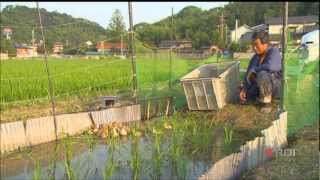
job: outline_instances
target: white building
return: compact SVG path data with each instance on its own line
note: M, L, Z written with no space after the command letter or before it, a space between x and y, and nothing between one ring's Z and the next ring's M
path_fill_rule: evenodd
M235 42L238 43L242 35L249 32L253 32L252 31L248 25L245 24L241 26L236 28L230 32L231 38L231 42Z
M319 30L315 30L315 31L310 32L302 36L301 41L300 49L299 54L301 58L303 58L305 63L307 63L313 61L319 60Z
M319 28L319 17L315 16L291 16L293 17L288 17L287 28L288 26L288 31L289 31L293 34L293 38L296 39L300 39L302 35L317 29ZM275 18L270 18L266 20L266 23L268 27L269 31L269 39L271 44L280 44L281 40L282 32L282 25L283 27L282 19L281 17L277 17Z

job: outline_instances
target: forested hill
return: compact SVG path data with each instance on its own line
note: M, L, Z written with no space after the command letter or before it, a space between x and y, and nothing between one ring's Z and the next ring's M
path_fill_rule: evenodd
M246 24L250 26L253 26L265 23L265 18L277 17L281 16L282 8L282 2L235 2L227 4L223 7L219 7L207 10L203 10L194 6L190 6L186 7L179 12L175 12L173 17L174 27L174 38L180 40L192 40L193 44L195 48L212 44L216 44L219 40L219 31L218 33L219 18L223 11L225 23L227 24L228 30L233 30L235 26L235 19L239 19L239 25ZM161 40L170 39L171 16L164 19L152 24L144 23L137 24L135 27L141 40L150 44L157 45L159 44ZM294 16L319 15L319 2L289 2L289 16Z
M48 47L51 48L54 42L61 42L65 45L68 45L69 47L78 46L79 44L90 40L91 41L95 42L102 39L105 35L105 29L98 24L94 22L80 18L75 18L67 14L63 13L63 14L56 12L49 12L42 8L41 10L42 20L45 32L45 36ZM1 18L0 22L2 27L8 25L13 29L12 40L15 42L31 44L32 40L32 29L34 28L35 35L35 39L39 41L42 37L41 36L39 23L38 12L36 8L31 8L24 6L6 6L1 12Z
M194 48L198 48L213 44L217 44L221 41L218 29L222 12L224 16L224 21L227 26L228 31L234 29L236 17L239 21L239 26L246 24L250 26L254 26L264 23L266 18L277 17L281 16L282 6L282 2L235 2L227 4L223 7L219 7L207 10L203 10L195 6L190 6L186 7L179 12L175 12L173 18L174 29L173 38L179 40L191 40ZM44 9L41 9L42 18L47 45L50 49L54 42L58 41L63 43L65 47L78 47L83 43L89 40L95 43L99 40L104 39L108 36L105 28L94 22L80 18L75 18L64 13L53 12L49 12ZM27 43L31 43L32 37L32 29L35 28L35 39L41 39L39 25L38 13L36 8L29 8L25 6L7 6L1 12L1 18L0 20L1 26L8 25L13 28L13 33L12 38L14 42ZM140 23L135 25L136 37L142 42L151 46L158 46L161 41L170 39L171 25L171 16L152 24L146 23ZM319 15L319 2L289 2L289 16L294 16Z

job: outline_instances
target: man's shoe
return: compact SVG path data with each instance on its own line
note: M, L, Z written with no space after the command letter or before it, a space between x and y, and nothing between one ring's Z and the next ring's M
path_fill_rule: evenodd
M268 95L270 96L265 96L262 98L258 97L260 98L257 98L257 99L260 103L267 104L271 103L272 99L272 95Z

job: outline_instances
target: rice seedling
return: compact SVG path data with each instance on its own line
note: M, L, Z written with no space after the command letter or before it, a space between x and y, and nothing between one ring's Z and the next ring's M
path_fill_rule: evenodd
M231 144L232 140L233 131L231 127L227 126L225 126L224 129L224 140L225 144Z
M54 180L55 178L56 167L56 163L58 155L60 148L60 144L59 144L56 142L54 146L54 155L52 157L50 165L47 170L47 179Z
M180 147L183 147L184 140L186 136L186 131L184 131L184 124L180 122L177 122L180 120L176 118L173 118L172 123L173 127L172 132L171 134L169 155L171 159L173 168L172 167L173 173L174 174L176 174L179 180L180 178L184 179L186 170L185 167L186 167L186 163L185 159L184 161L182 156L184 152L182 148Z
M162 155L161 150L161 143L163 131L162 133L160 129L153 128L153 140L152 138L153 144L153 155L152 153L153 159L152 158L153 164L152 165L153 169L153 179L160 179L161 173L160 175L161 165L161 159Z
M84 134L84 138L87 146L89 150L88 158L83 162L84 161L79 161L78 167L82 168L79 170L82 172L84 171L84 167L80 165L87 163L86 171L85 171L83 179L88 179L89 176L90 178L90 173L92 173L92 172L96 166L92 166L92 164L95 164L95 161L93 151L96 144L95 138L93 134L85 133Z
M83 134L83 138L84 136L85 141L89 148L89 151L92 152L96 143L94 135L86 132Z
M112 137L108 140L110 140L110 144L108 150L108 155L106 159L106 163L103 174L103 179L106 180L110 180L112 176L115 169L115 162L114 158L115 146L115 139L116 138Z
M138 135L133 133L135 132L140 132L136 129L138 129L138 127L135 123L133 130L132 129L131 140L131 159L130 163L131 171L131 178L134 180L140 179L138 178L139 174L140 168L141 164L140 166L141 161L138 153L139 137L140 136L136 136Z
M41 178L41 169L40 162L39 161L35 161L34 165L35 163L35 165L33 173L32 180L40 180Z
M62 139L62 143L64 147L64 165L66 178L69 180L71 180L75 179L75 175L71 165L72 151L72 146L71 148L72 143L71 139L68 135L66 138Z
M187 162L185 158L181 158L178 162L177 160L177 178L180 180L180 179L182 180L187 178L187 165L186 161Z

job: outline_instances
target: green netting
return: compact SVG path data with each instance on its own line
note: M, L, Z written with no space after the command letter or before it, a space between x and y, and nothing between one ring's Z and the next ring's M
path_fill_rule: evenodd
M316 59L311 59L307 56L301 56L302 51L297 51L298 48L294 46L294 42L289 38L287 49L285 57L285 76L287 80L284 86L284 107L288 114L288 135L295 133L299 129L316 121L319 120L319 57Z
M158 50L157 52L151 53L137 54L136 59L138 79L138 94L140 98L147 98L164 97L171 96L175 97L174 102L176 108L182 108L186 103L186 99L184 94L183 89L179 81L181 77L199 66L203 64L216 62L217 60L216 56L211 56L204 59L190 59L184 58L180 56L173 52L171 56L172 59L170 68L170 50ZM168 86L171 81L171 88Z

